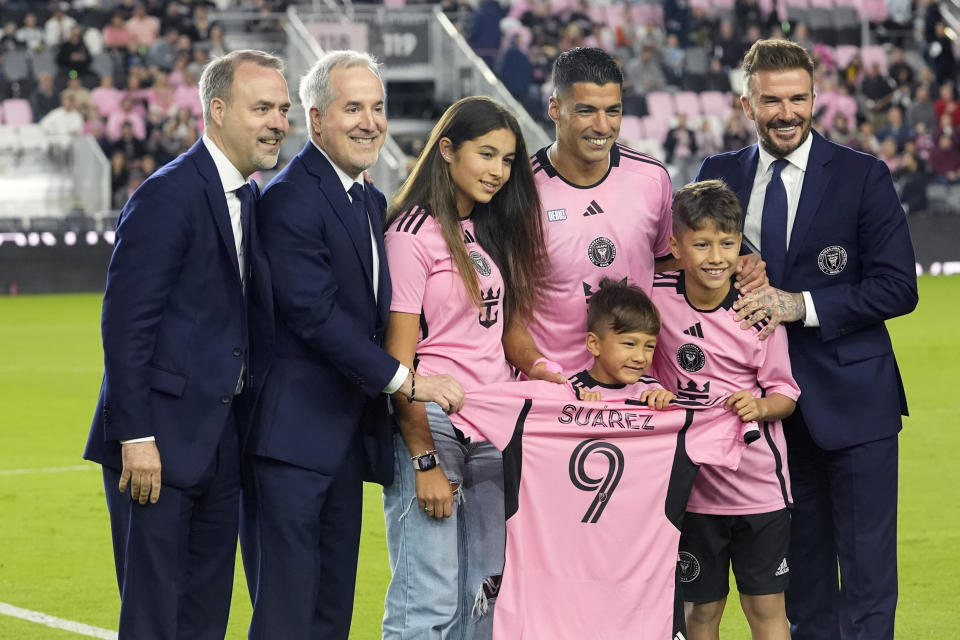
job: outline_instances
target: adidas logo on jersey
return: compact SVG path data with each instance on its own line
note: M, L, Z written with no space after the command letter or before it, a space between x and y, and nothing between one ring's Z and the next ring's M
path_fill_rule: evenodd
M604 212L600 206L595 200L591 200L590 204L582 215L586 217L599 214Z
M775 573L775 576L781 576L789 572L789 567L786 558L783 558L778 568Z
M702 330L701 323L697 322L696 324L683 331L682 333L688 335L695 337L703 338L704 336Z
M677 632L677 633L672 640L686 640L686 638L683 634L682 632Z

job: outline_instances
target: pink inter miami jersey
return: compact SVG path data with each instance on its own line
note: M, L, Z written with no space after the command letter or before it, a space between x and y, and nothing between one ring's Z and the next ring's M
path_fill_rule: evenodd
M581 402L571 397L570 386L538 381L495 384L467 392L463 410L449 417L465 436L487 439L503 452L507 535L504 572L493 622L493 640L555 640L565 638L616 640L671 640L683 637L683 608L678 591L677 558L681 523L686 501L698 464L716 464L735 468L744 449L744 425L726 410L684 400L663 411L652 410L632 399L621 402Z
M512 374L502 348L504 284L499 268L475 239L472 221L468 219L461 220L464 242L475 269L481 292L482 303L479 307L470 299L451 257L438 222L423 209L415 208L394 220L385 233L385 245L392 283L391 311L420 315L420 334L416 352L417 372L425 375L450 374L466 388L511 379Z
M656 274L652 299L660 311L663 321L652 370L661 382L680 397L703 401L714 399L725 401L733 392L750 388L756 397L777 393L796 400L801 393L791 374L785 329L779 326L768 340L759 340L755 329L743 330L735 320L732 305L740 294L734 287L717 309L710 311L696 310L686 300L684 271ZM760 424L762 437L747 449L737 471L704 466L697 478L688 503L688 511L721 515L735 515L775 511L791 504L790 486L783 429L780 420Z
M587 303L603 278L626 279L649 293L653 275L654 258L669 255L672 189L669 176L661 162L617 143L610 153L610 168L602 180L591 187L580 187L567 182L551 164L545 147L532 158L535 180L544 210L544 227L551 270L543 292L543 301L529 325L530 332L537 346L546 357L558 363L569 373L589 368L593 359L585 347Z
M630 398L638 399L644 391L662 389L664 388L657 379L651 376L641 376L635 384L606 384L598 381L590 375L589 371L585 370L569 377L568 381L576 393L576 397L579 397L578 389L583 389L589 391L599 391L604 401L622 400Z

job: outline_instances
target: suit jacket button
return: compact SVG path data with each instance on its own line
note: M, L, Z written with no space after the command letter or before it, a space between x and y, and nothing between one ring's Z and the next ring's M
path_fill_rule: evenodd
M223 404L229 404L231 399L230 396L222 396L219 401Z
M233 349L232 354L232 355L236 357L240 357L242 354L242 349L238 347Z

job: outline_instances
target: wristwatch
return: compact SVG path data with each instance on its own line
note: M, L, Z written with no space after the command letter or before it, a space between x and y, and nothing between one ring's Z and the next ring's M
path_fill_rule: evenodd
M414 456L411 458L415 471L427 471L439 465L439 459L436 450L431 450L424 453Z

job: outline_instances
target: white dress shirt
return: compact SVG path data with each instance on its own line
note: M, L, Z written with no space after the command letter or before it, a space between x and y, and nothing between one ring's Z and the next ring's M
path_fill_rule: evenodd
M773 175L772 165L776 158L758 144L759 158L744 224L744 237L762 256L761 237L761 229L762 213L767 187ZM787 196L787 246L784 250L789 246L810 152L813 137L810 133L804 142L785 158L788 162L781 172L781 176ZM806 310L803 326L818 327L819 323L812 297L808 291L802 291Z
M346 174L311 137L311 142L330 163L341 182L347 197L352 203L353 199L349 192L354 183L358 183L366 189L362 172L355 180ZM368 228L370 232L372 263L372 277L374 298L377 299L379 278L380 258L377 248L377 244L368 214ZM383 393L391 394L397 391L406 379L410 371L405 365L399 364L397 371L383 390Z

